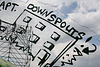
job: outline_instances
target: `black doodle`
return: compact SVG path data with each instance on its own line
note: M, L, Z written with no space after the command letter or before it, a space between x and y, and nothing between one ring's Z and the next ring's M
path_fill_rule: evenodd
M73 58L71 58L71 60L68 60L68 62L67 61L61 61L61 66L64 66L65 64L73 65L73 61L76 61L76 56L83 56L83 53L85 53L86 54L89 55L89 53L92 53L95 52L97 50L97 47L95 46L95 44L92 44L94 46L94 49L93 50L89 50L89 47L84 47L84 45L80 45L83 49L81 52L80 49L78 49L77 47L74 48L73 52L77 52L77 55L73 55ZM86 39L85 43L89 42L92 39L92 37L90 37ZM65 59L65 57L63 56L62 59ZM66 54L66 56L69 56L69 54ZM82 52L84 52L82 53Z
M90 54L88 53L92 53L96 51L97 49L96 45L95 44L91 44L95 47L94 48L93 50L89 50L89 47L84 48L82 51L84 53L88 55ZM91 37L87 38L88 39L84 42L86 43L89 42L92 38L93 37ZM84 47L82 44L81 47Z
M27 16L23 19L24 22L28 23L33 19L31 17Z
M63 55L74 45L76 45L74 44L78 41L76 40L73 44L72 41L69 43L68 44L59 54L51 63L47 63L44 67L52 67ZM71 45L71 43L72 43L72 44Z
M39 41L40 37L35 34L32 34L34 39L31 39L31 35L29 38L29 41L35 44Z
M80 50L76 47L75 47L73 51L78 53L76 54L78 55L73 55L73 56L70 61L69 59L68 62L62 61L60 62L62 63L61 66L64 66L66 64L73 65L73 61L76 61L76 56L83 56L83 55ZM66 55L69 56L69 54ZM63 58L64 60L64 57Z
M40 65L40 67L44 64L45 60L46 62L47 60L50 56L51 55L47 50L51 51L54 47L55 45L52 43L48 41L46 41L43 45L44 48L47 48L45 49L40 49L34 57L31 52L30 56L32 56L32 61L34 61L34 59L38 56L39 59L41 60L38 65ZM43 58L40 59L40 57L38 55L42 53L45 52L45 55L43 57L43 53L42 56Z
M58 41L58 40L60 37L60 35L56 32L54 32L51 36L52 39L56 41Z
M38 60L39 58L41 60L38 65L39 66L41 67L44 63L50 56L51 54L44 49L40 49L39 52L37 53L39 53L41 52L40 51L44 51L42 52L41 53L45 52L45 55L42 57L44 58L42 58L38 56Z
M85 43L90 41L92 38L93 37L91 37L87 38L87 40L85 42Z
M22 28L24 27L20 27L18 28L17 28L16 32L20 34L25 34L26 33L26 29Z
M31 52L31 47L27 44L29 46L25 47L24 44L22 47L17 40L18 39L20 39L20 34L22 37L24 33L25 34L27 31L24 27L20 26L17 28L17 26L14 26L17 24L12 24L10 25L11 29L10 30L8 25L8 27L2 26L1 27L2 24L2 22L6 23L6 22L2 21L3 20L0 20L1 21L0 23L1 23L0 28L2 27L7 29L1 30L0 31L1 31L6 34L2 35L0 35L0 40L4 40L5 38L6 41L10 41L10 44L16 44L14 45L20 49L18 50L22 50L23 52L28 51L28 53L32 58L33 61L34 57ZM29 42L34 43L36 43L39 39L38 40L39 36L37 39L36 37L34 41L32 41L30 37L32 36L29 37ZM33 35L37 37L37 35L33 34Z
M48 41L46 42L45 42L43 46L49 50L51 51L54 47L55 45L52 43Z
M47 27L41 22L40 22L34 27L42 31Z
M89 47L84 48L82 51L84 53L89 55L89 53L92 53L96 51L97 49L97 48L93 43L92 45L94 46L94 50L89 50Z

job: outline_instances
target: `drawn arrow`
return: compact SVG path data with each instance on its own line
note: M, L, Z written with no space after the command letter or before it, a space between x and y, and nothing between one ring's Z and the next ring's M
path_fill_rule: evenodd
M89 55L89 53L92 53L96 51L97 49L96 45L92 44L95 48L94 50L89 50L89 47L84 48L82 51L84 53Z

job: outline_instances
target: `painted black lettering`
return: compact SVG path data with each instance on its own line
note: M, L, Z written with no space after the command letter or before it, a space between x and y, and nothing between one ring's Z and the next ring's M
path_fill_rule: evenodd
M80 39L84 39L83 38L82 36L87 35L83 32L80 32L78 35L80 36L76 38Z
M54 11L47 12L49 11L45 11L42 15L46 15L44 16L46 17L52 13Z
M11 6L11 2L8 2L6 5L5 10L7 10L7 8Z
M0 8L2 5L2 9L6 8L5 7L5 1L4 1L0 4Z
M66 26L66 22L62 22L60 25L61 28L64 28Z
M42 8L41 10L39 6L37 12L38 13L43 14L46 9L43 10Z
M71 32L72 28L70 29L69 30L70 25L69 24L66 28L67 31L70 32Z
M12 12L16 6L20 6L18 4L14 3L12 3L13 7L11 10Z
M49 19L46 20L50 21L54 21L56 17L56 15L54 14L52 14Z
M73 31L71 32L71 36L75 36L76 34L75 33L79 34L77 33L80 33L73 27L69 30Z
M27 8L31 10L33 9L34 5L33 4L29 4Z
M63 22L62 21L62 19L58 17L54 23L55 24Z
M32 5L34 4L29 4L27 8L34 12L38 11L37 10L37 6Z

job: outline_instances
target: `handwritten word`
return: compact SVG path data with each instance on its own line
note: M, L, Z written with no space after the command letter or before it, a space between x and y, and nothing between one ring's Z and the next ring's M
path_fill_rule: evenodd
M47 17L48 16L52 13L54 12L52 11L49 12L45 9L41 9L40 6L36 6L32 4L29 4L27 8L33 12L36 12L43 16Z
M17 5L19 4L8 2L7 3L4 1L0 3L0 8L1 8L4 10L8 10L8 9L12 11L16 11L16 9L15 8L20 5ZM0 9L0 10L1 10L2 9Z
M65 33L68 34L70 36L76 39L83 39L83 36L86 34L84 32L80 32L76 30L75 28L70 26L69 24L67 24L67 22L63 21L60 17L58 17L53 13L53 11L48 12L46 9L41 9L39 6L35 6L36 5L30 4L28 5L27 9L30 10L33 13L35 14L36 13L40 14L41 16L44 16L46 19L43 19L44 20L48 22L54 26L60 29L61 30ZM34 13L34 12L36 12ZM47 18L47 17L49 17ZM40 17L40 16L39 16ZM42 19L42 18L41 19Z

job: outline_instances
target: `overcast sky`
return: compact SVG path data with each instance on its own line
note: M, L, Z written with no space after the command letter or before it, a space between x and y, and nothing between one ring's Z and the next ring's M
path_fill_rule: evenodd
M25 0L7 0L6 2L9 1L15 2L19 4L19 7L15 8L17 9L16 12L10 12L9 10L7 11L1 10L0 15L4 15L2 16L0 16L0 19L4 20L8 22L13 23L16 19L23 11L25 9L27 9L27 7L29 4L33 4L37 6L40 6L40 8L45 9L48 11L53 11L53 13L57 15L59 17L63 19L64 22L65 20L67 24L69 24L79 31L81 32L85 32L86 34L83 39L78 41L65 55L68 54L72 56L68 57L63 56L67 59L64 59L60 58L58 62L54 65L60 65L60 67L100 67L100 53L99 55L100 49L100 24L99 26L100 22L100 0L27 0L29 1ZM60 51L65 47L65 45L69 43L69 39L73 39L67 35L66 35L54 27L49 24L45 22L44 21L44 25L45 23L47 28L41 33L35 29L34 30L35 23L36 25L39 21L43 22L43 20L37 19L35 15L35 17L28 13L23 14L26 15L28 15L27 14L33 18L32 22L30 24L33 28L34 33L38 34L42 39L40 39L40 42L35 45L33 45L32 53L35 54L39 49L43 49L43 43L48 40L55 44L56 47L55 48L51 53L52 57L51 58L54 56L57 56ZM84 56L78 56L76 57L76 61L73 61L73 65L71 65L65 64L65 66L61 66L61 61L65 61L67 62L71 59L73 54L77 55L77 53L73 52L74 48L75 47L76 47L81 51L83 55ZM54 31L56 31L61 35L61 39L60 39L56 42L49 38L50 36ZM95 47L91 44L95 44L97 47L97 48L96 52L92 53L91 53L88 55L82 52L82 49L83 49L87 47L91 48L89 50L95 49L93 48ZM32 60L31 65L31 67L38 67L35 65L39 63L36 59L34 63ZM90 42L86 43L85 42L88 37L92 37L91 36L93 37ZM22 25L24 23L19 22L17 23ZM84 48L79 47L82 45L83 45L84 43ZM53 60L51 59L49 59L48 62ZM37 12L36 15L38 15ZM19 21L21 21L20 19ZM3 0L0 0L1 1ZM24 1L26 2L23 2ZM11 15L13 16L10 16Z

